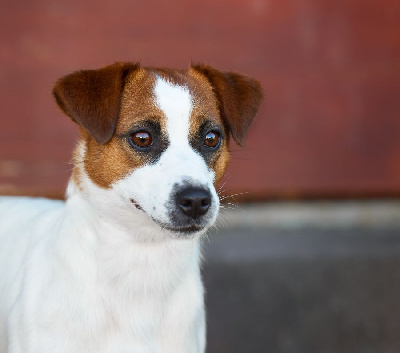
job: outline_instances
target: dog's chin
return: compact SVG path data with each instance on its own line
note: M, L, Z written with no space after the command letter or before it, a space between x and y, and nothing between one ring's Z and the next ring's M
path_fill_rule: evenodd
M160 223L156 221L161 228L170 232L172 237L177 238L193 238L197 236L200 236L205 233L205 231L209 228L205 226L192 225L184 226L176 226Z

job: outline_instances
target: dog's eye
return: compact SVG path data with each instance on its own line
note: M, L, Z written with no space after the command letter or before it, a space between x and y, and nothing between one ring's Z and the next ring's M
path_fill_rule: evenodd
M218 146L220 142L220 134L216 131L211 131L207 133L204 138L204 144L205 146L210 148L214 148Z
M141 148L149 147L152 143L152 139L151 134L145 131L140 131L131 135L130 138L134 145Z

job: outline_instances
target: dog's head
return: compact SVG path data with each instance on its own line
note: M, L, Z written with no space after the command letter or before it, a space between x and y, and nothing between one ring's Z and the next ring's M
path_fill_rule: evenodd
M207 66L192 66L186 71L164 69L142 68L137 64L127 63L117 63L98 70L79 71L62 78L55 85L53 93L60 108L81 127L81 139L75 154L75 168L72 179L75 185L103 218L128 228L135 227L140 233L142 226L156 234L167 233L174 236L187 236L201 233L215 222L219 207L219 200L214 186L223 175L229 158L228 149L229 133L239 145L243 145L248 128L256 114L262 98L262 89L257 81L235 73L224 73Z

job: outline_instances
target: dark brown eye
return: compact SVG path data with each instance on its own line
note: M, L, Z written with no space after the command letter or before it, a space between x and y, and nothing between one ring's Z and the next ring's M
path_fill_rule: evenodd
M206 147L213 148L217 147L220 141L220 135L218 132L214 131L209 131L205 136L204 140L204 144Z
M136 145L137 147L144 148L150 146L152 142L152 138L150 134L148 132L144 131L140 131L131 135L131 140L135 146Z

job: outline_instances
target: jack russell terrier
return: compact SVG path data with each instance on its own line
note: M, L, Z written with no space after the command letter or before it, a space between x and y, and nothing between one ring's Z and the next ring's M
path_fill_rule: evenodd
M256 80L231 72L222 72L205 65L192 66L185 71L156 68L143 68L133 63L118 63L96 70L77 71L57 81L53 93L61 110L80 126L80 138L74 153L74 168L66 193L66 201L13 197L0 197L0 353L199 353L205 351L205 319L202 281L200 272L201 252L201 237L216 220L220 204L214 185L223 177L229 159L228 144L230 133L238 145L243 145L247 130L256 114L262 98L262 88Z

